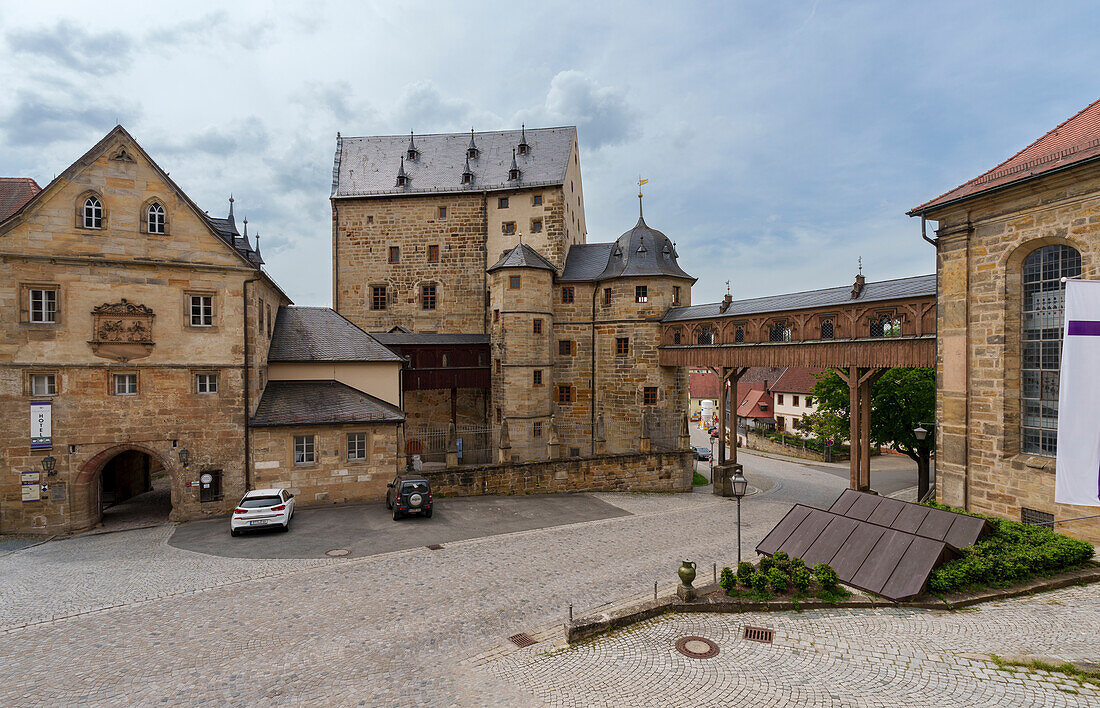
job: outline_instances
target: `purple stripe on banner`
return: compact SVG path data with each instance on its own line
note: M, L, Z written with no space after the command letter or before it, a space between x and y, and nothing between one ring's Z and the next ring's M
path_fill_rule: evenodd
M1069 321L1067 331L1067 335L1088 336L1100 336L1100 321Z

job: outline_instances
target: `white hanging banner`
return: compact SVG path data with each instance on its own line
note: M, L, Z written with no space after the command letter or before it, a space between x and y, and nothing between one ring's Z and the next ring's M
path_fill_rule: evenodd
M52 411L50 402L31 401L30 406L30 426L31 450L52 448Z
M1065 320L1059 386L1057 459L1055 489L1055 502L1086 506L1100 506L1100 281L1067 280L1065 294Z

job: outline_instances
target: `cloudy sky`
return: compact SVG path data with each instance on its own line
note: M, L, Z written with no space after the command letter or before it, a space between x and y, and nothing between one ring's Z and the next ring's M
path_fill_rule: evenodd
M1100 9L1094 3L745 1L712 3L570 2L205 3L0 2L0 176L34 176L43 186L120 121L203 209L221 215L232 191L253 232L260 232L268 270L298 304L330 304L330 193L335 136L480 130L572 124L579 129L589 241L612 240L636 221L636 177L648 177L646 221L677 241L683 267L698 278L695 302L719 300L729 279L738 298L850 283L860 256L870 280L934 272L933 252L904 211L990 168L1100 96Z

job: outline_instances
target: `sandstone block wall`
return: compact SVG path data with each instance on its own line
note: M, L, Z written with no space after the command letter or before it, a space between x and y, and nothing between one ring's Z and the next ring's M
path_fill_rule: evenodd
M948 208L934 215L939 222L939 254L937 412L939 431L938 497L942 502L1018 521L1023 507L1054 514L1058 519L1096 514L1096 508L1054 504L1054 458L1024 453L1021 448L1021 352L1022 262L1035 249L1051 244L1070 245L1081 253L1083 278L1095 279L1100 272L1100 172L1094 167L1080 167L1062 175L1045 178L1041 183L973 200L963 207ZM1100 522L1090 520L1057 527L1061 532L1100 542Z
M277 487L286 488L297 497L297 504L304 506L342 502L383 500L387 486L398 470L397 424L348 424L323 426L282 426L254 428L252 432L253 458L253 488ZM315 435L316 463L296 464L294 456L294 437L300 435ZM347 433L367 433L367 460L347 460Z
M435 494L439 496L461 496L609 491L688 492L692 489L693 453L686 451L652 454L612 454L586 458L512 463L431 470L424 473L430 480Z

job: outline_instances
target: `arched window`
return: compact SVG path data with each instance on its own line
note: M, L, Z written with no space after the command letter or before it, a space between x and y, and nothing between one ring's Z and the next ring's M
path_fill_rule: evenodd
M84 227L98 229L102 228L103 224L103 208L101 203L97 197L93 195L87 197L84 202L82 210L83 222Z
M738 326L735 330L735 335L734 339L736 343L740 344L744 342L744 327Z
M1064 288L1061 277L1078 277L1081 272L1081 256L1077 250L1065 245L1049 245L1036 250L1027 256L1023 263L1022 282L1023 289L1022 320L1021 395L1022 452L1052 456L1056 454L1060 356L1064 313Z
M715 340L715 336L713 331L705 327L698 332L697 343L701 345L705 345L714 344Z
M165 234L165 210L159 203L155 202L148 207L146 215L147 221L147 231L151 234Z
M826 319L822 321L821 328L821 339L834 339L834 324L832 319Z
M677 328L673 333L673 344L677 345L681 344L681 331Z
M792 333L789 325L781 322L771 326L769 338L771 342L790 342Z
M889 315L883 315L870 323L870 337L896 337L901 335L901 320Z

